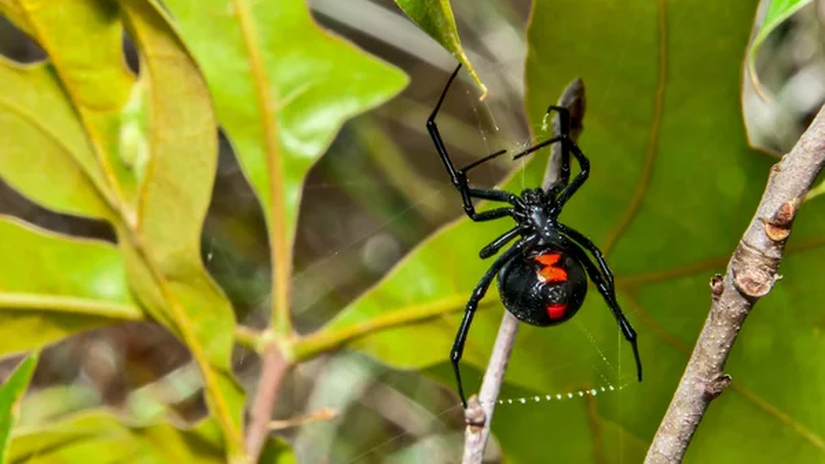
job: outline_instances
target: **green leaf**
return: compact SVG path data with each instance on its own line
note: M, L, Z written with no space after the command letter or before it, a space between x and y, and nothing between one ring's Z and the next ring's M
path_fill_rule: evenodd
M761 25L749 48L746 61L747 65L748 74L753 83L756 90L761 92L761 87L756 70L756 56L761 46L769 35L783 22L795 13L805 6L812 2L810 0L768 0L768 8Z
M560 462L640 462L676 387L710 305L708 282L714 273L722 272L759 200L773 160L748 148L740 107L741 60L744 55L756 1L731 3L679 2L606 3L595 0L536 2L528 34L527 106L531 127L540 127L545 110L575 76L584 78L588 103L580 145L591 161L591 177L566 207L559 220L585 233L604 250L615 274L619 302L637 331L646 380L640 384L634 380L632 355L604 301L591 286L588 301L573 321L550 329L521 325L507 373L508 386L502 397L559 394L610 384L621 391L571 401L497 407L493 427L509 462L542 462L550 449ZM725 368L735 378L731 388L711 405L693 441L686 462L777 461L816 462L825 454L825 424L821 419L825 402L821 303L825 294L817 268L825 257L825 219L814 199L798 217L782 269L784 278L752 312ZM352 345L393 365L419 369L431 366L452 390L456 386L446 363L466 298L491 261L478 260L478 249L512 226L508 221L474 224L463 218L418 247L382 281L311 339L357 340ZM465 374L484 369L503 311L492 288L475 317L465 352ZM506 183L506 189L517 191L540 184L545 159L535 159ZM396 318L376 333L357 329ZM385 330L398 322L423 321L416 325ZM469 381L468 391L476 391L478 381ZM787 378L809 378L789 385ZM550 433L562 424L565 433Z
M444 47L459 61L464 65L483 92L481 99L484 99L487 93L487 88L481 81L465 53L461 45L454 17L449 0L395 0L397 4L407 15L415 23L426 33Z
M169 0L164 2L173 15L207 79L219 120L234 148L242 167L262 205L268 226L273 268L273 324L277 334L286 335L292 331L289 316L289 286L292 258L291 252L303 179L312 163L322 154L345 119L380 104L398 92L407 82L403 74L322 30L313 21L304 1L253 2L246 0L230 0L203 2L192 0Z
M225 453L219 425L213 420L207 420L188 430L178 428L166 422L130 425L123 422L111 413L102 411L89 411L57 422L18 430L14 435L11 448L11 462L29 463L81 462L90 464L119 463L225 463ZM291 453L285 445L272 444L273 462L288 462Z
M133 300L127 287L122 259L114 246L104 242L68 237L37 229L18 220L0 217L0 252L4 265L0 267L0 339L4 340L0 347L0 355L40 348L78 332L122 321L143 319L143 313Z
M20 402L24 394L27 389L38 360L38 354L36 353L25 358L0 388L0 463L4 463L8 462L9 450L9 441L12 431L18 421Z

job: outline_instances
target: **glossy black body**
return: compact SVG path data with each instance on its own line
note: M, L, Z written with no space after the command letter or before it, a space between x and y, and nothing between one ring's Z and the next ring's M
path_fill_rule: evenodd
M565 204L588 179L590 167L589 161L570 137L571 118L568 108L551 106L547 112L558 111L560 134L514 155L513 160L526 156L554 143L559 143L561 158L558 181L546 190L539 188L524 190L520 195L502 190L475 188L469 184L466 172L507 152L502 150L480 159L460 169L454 167L439 132L435 119L451 84L460 70L460 64L448 81L426 125L436 149L453 185L460 194L465 213L472 221L479 222L510 218L516 224L479 251L480 259L491 258L511 242L516 241L497 257L472 291L453 345L450 356L462 404L466 406L459 365L476 308L498 274L500 296L506 308L521 321L540 326L556 325L572 318L583 304L587 289L587 276L593 283L611 310L625 338L631 345L636 361L638 380L642 380L642 368L634 329L623 314L616 300L613 275L598 247L584 235L557 221ZM507 205L477 212L472 199L480 199ZM571 152L580 166L580 172L571 180L570 160ZM558 253L543 264L536 261L536 257L550 253ZM542 274L542 267L553 267Z
M587 277L581 263L575 258L558 247L554 246L538 249L514 258L507 262L498 273L498 288L500 297L506 309L522 322L541 327L560 324L572 318L579 310L585 299L587 291ZM559 282L547 282L540 278L540 271L545 266L536 260L537 256L545 255L555 253L560 255L558 267L566 271L567 279ZM566 305L563 316L558 318L550 318L547 308L554 305Z

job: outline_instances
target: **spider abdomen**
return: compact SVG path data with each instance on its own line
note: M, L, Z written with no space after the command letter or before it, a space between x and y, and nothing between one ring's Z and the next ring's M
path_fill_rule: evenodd
M556 325L572 318L580 308L586 296L587 282L585 271L577 259L561 250L554 248L535 249L530 254L518 256L505 264L498 275L498 287L500 296L505 308L521 321L538 326Z

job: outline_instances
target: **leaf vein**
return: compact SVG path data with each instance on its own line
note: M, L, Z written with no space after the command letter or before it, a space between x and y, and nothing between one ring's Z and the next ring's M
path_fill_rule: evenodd
M602 249L604 254L608 255L618 241L629 227L639 210L642 202L651 182L652 172L655 159L658 152L658 141L664 109L665 92L667 84L667 25L666 0L658 0L659 41L659 58L657 87L654 102L654 110L641 176L632 196L630 204L621 219L618 225L607 238Z

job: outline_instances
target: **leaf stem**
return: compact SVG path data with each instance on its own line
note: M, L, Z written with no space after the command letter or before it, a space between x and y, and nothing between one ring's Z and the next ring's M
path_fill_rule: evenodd
M256 352L262 352L264 349L265 341L262 333L251 328L239 324L235 326L234 334L234 338L237 343L247 348Z
M430 304L415 306L410 308L383 314L374 318L336 330L323 330L296 340L293 346L296 361L301 361L313 358L324 352L333 350L364 336L380 331L422 322L427 320L463 310L466 296L457 294Z
M0 307L4 310L36 310L89 315L117 319L138 321L145 318L143 311L135 305L89 298L58 295L49 295L16 292L12 293L0 293Z
M268 220L269 244L271 252L273 305L270 325L278 337L287 338L292 336L292 322L290 316L290 286L292 259L289 236L285 219L287 217L285 193L281 188L284 170L279 140L276 115L277 105L272 95L258 36L248 0L235 0L233 1L249 60L249 66L252 74L258 108L261 119L267 164L269 189L268 202L264 201L264 207L270 208L266 215Z

